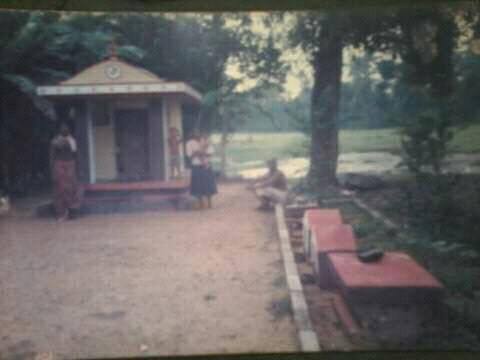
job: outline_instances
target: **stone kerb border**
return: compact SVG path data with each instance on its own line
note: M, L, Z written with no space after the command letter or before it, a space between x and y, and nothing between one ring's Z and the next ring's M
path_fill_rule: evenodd
M290 297L293 314L301 349L304 352L316 352L321 350L318 341L317 336L312 327L307 305L303 291L303 289L293 254L289 237L289 233L285 222L284 211L282 205L276 205L275 209L276 221L283 261Z

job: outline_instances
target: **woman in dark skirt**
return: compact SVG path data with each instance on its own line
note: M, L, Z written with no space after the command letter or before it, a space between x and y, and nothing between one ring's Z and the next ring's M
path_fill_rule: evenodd
M66 124L62 123L60 127L60 133L52 140L50 148L50 163L54 188L54 206L57 218L60 221L66 220L70 216L70 211L80 208L81 202L81 190L77 182L76 173L76 163L75 165L77 146L75 140L71 134L69 128Z
M190 160L191 168L191 195L197 198L197 208L212 208L212 196L217 193L215 177L212 167L210 163L210 158L213 154L213 149L206 136L201 136L198 132L194 132L193 137L186 143L186 153Z

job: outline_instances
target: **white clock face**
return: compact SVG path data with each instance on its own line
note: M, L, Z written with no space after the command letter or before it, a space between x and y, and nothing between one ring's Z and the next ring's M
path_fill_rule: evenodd
M116 79L121 76L121 71L119 67L116 65L110 65L106 67L105 72L107 77L111 79Z

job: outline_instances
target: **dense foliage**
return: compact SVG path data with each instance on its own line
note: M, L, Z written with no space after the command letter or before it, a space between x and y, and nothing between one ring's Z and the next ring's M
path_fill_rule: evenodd
M380 8L373 12L370 8L289 14L289 22L284 31L277 30L285 17L279 12L265 17L264 32L255 32L251 17L246 14L161 15L129 14L71 14L28 12L0 12L0 19L4 29L0 37L0 91L2 95L0 119L1 147L0 172L3 186L13 188L36 178L45 178L45 149L54 127L54 115L49 103L35 95L35 85L55 83L104 58L111 40L117 40L119 57L148 69L163 78L187 81L205 94L201 111L193 115L206 129L222 132L222 146L226 146L232 131L280 131L303 130L311 137L310 155L315 172L312 177L325 176L328 183L334 182L338 152L338 128L405 127L405 136L411 139L417 132L415 123L422 123L424 136L430 123L429 136L436 138L440 127L446 128L478 119L478 76L480 65L478 50L458 46L460 37L469 31L478 36L478 8L437 6L426 8ZM313 74L313 86L305 85L298 98L287 100L281 94L288 62L282 57L292 49L301 49L308 60ZM248 92L238 92L238 86L243 79L228 77L226 69L235 63L245 76L256 80L256 86ZM346 50L356 54L350 62L345 61ZM442 145L436 149L447 148L449 136L444 136ZM405 153L414 155L413 147L407 144ZM421 139L415 139L410 145L423 143ZM344 78L346 68L351 76ZM445 107L447 112L437 112Z
M0 128L2 149L0 174L1 186L12 192L24 192L27 184L37 181L45 183L48 177L47 147L55 126L55 115L49 102L37 96L35 90L37 85L56 83L101 60L108 55L109 47L113 40L117 43L119 57L134 64L142 66L163 78L186 81L205 94L200 120L207 129L218 128L226 122L236 123L242 116L238 105L242 98L233 92L236 82L225 77L226 63L243 52L244 59L250 59L246 53L253 54L247 47L256 48L253 42L245 44L233 29L224 27L225 18L218 15L205 16L177 15L113 14L109 15L0 12L0 21L6 30L2 32L0 40L0 85L1 101ZM230 124L225 128L226 132L233 130Z

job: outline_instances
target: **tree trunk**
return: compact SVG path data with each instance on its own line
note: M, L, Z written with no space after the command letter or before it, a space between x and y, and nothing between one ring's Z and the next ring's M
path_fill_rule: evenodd
M221 126L222 131L221 136L220 151L221 163L220 167L221 175L224 178L228 177L227 176L227 154L226 154L228 142L228 130L227 121L224 119L222 119L222 128Z
M337 119L339 106L342 68L342 59L343 47L341 35L331 30L322 40L318 50L314 55L313 63L314 71L314 82L311 103L311 151L310 156L311 162L308 176L311 183L317 190L336 184L336 174L338 155L338 134Z

